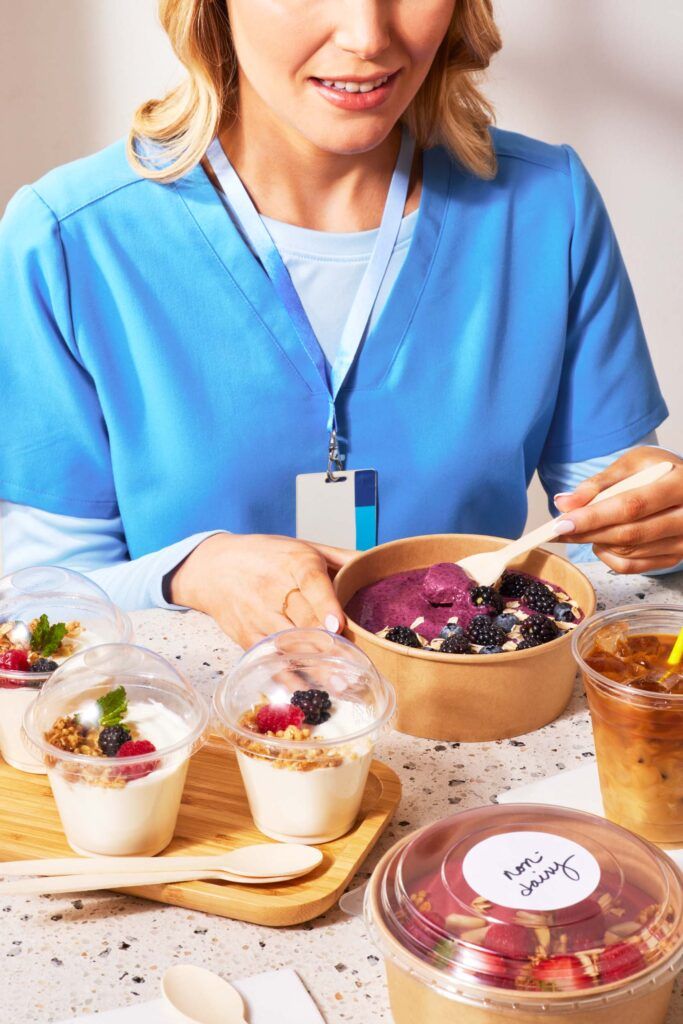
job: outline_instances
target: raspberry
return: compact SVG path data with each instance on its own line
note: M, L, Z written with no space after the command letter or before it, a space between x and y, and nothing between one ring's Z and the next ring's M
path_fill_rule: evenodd
M134 757L155 752L157 748L148 740L130 740L123 743L119 748L116 754L117 758ZM158 768L159 761L150 761L132 765L121 766L118 770L118 774L130 781L142 779Z
M606 983L617 981L635 974L645 966L645 961L641 951L632 944L622 942L606 948L599 954L598 963L601 980Z
M514 924L492 924L487 929L484 941L487 948L492 951L515 959L526 959L534 954L536 947L536 939L533 930Z
M537 986L543 991L572 991L590 986L593 980L587 973L580 959L576 956L560 955L542 961L534 967L532 977Z
M282 732L292 725L300 729L304 723L305 714L301 708L291 705L266 705L259 709L256 716L256 722L258 730L261 734Z
M422 645L416 633L408 627L402 626L395 626L390 628L385 637L386 640L406 646L421 649Z
M29 664L27 654L23 649L13 649L0 654L0 669L22 672L29 671Z

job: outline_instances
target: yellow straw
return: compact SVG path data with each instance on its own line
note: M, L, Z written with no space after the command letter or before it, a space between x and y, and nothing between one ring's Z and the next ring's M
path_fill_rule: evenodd
M667 664L673 666L678 666L683 659L683 627L680 631L677 639L667 660Z

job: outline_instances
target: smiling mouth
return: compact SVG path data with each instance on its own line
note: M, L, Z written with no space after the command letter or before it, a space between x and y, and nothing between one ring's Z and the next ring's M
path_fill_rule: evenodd
M380 88L387 83L390 79L394 77L394 74L386 74L375 79L363 81L322 79L317 77L316 81L326 87L344 93L370 93Z

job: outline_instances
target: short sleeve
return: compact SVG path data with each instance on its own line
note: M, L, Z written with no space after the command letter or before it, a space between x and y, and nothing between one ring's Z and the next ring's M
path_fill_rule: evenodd
M568 158L574 209L574 222L569 255L569 302L565 351L557 402L543 454L543 459L569 462L594 458L634 444L666 418L667 410L656 379L631 284L602 198L595 184L571 147L564 147Z
M0 353L3 383L0 410L0 498L56 513L110 518L118 513L106 427L93 381L79 357L73 334L67 268L56 217L33 188L25 187L12 199L0 224Z

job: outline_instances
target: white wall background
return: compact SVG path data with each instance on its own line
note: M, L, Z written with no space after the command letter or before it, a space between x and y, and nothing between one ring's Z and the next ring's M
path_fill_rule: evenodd
M605 196L632 278L659 376L672 415L659 433L663 443L683 448L683 347L680 328L683 321L681 181L683 162L683 4L676 0L497 0L496 9L505 44L492 69L489 91L497 106L499 125L555 142L570 142L580 152ZM0 126L3 143L0 161L0 211L14 190L53 166L89 153L125 133L133 107L150 96L162 94L179 72L156 18L156 0L2 0L0 27ZM544 515L544 502L536 485L532 489L532 521Z

